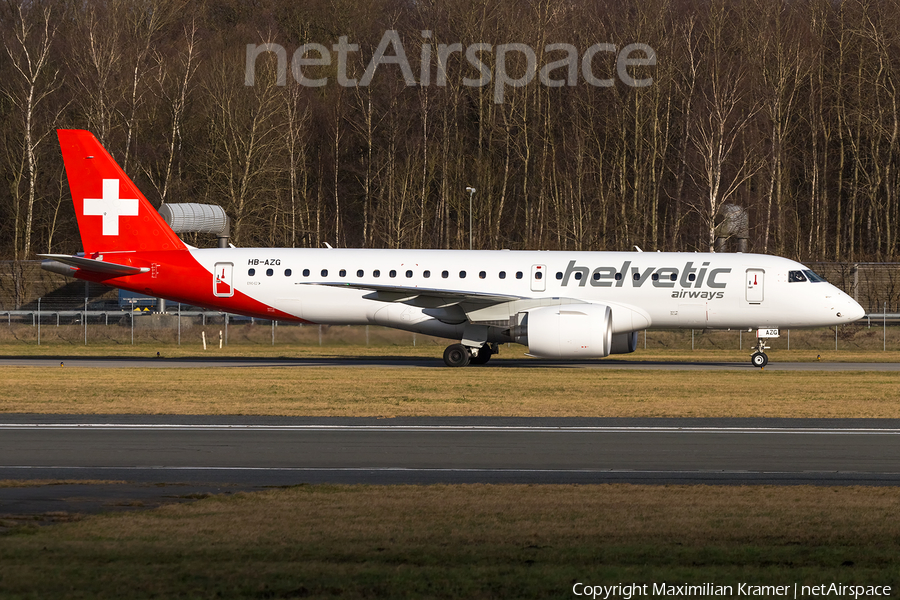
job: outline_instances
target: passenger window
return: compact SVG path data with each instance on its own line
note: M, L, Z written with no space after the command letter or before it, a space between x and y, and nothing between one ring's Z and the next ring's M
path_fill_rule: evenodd
M640 274L638 273L634 273L633 275L633 279L636 281L640 280Z
M304 269L303 271L303 275L304 277L308 277L310 274L310 270L308 269Z
M615 280L618 281L622 280L623 278L623 277L622 273L616 273L615 276Z
M255 269L251 268L248 271L248 276L255 276Z
M266 274L268 276L272 276L274 273L273 269L269 268L271 269L267 269Z
M408 278L412 278L413 274L413 271L411 270L407 270L406 273L406 277Z
M558 280L562 280L563 276L563 273L561 272L557 272L556 275L556 279Z
M339 272L339 276L341 277L345 277L346 275L346 271L345 269L341 269Z
M373 277L377 278L380 277L380 270L377 270L377 269L373 271Z
M397 270L390 270L389 273L389 277L393 278L396 277L397 272L395 271Z
M523 277L523 272L519 271L516 274L516 279L522 279Z
M328 270L326 269L322 269L321 272L321 276L323 277L327 277L328 275Z
M577 280L581 280L583 275L581 271L575 273L575 279Z
M504 271L500 271L498 275L499 279L501 279L501 280L506 278L506 272Z
M445 279L449 277L449 272L445 270L443 271L442 272L441 277Z
M284 273L286 277L290 277L292 273L292 270L290 269L286 269Z
M659 279L659 274L657 273L653 273L651 277L652 280L654 281L658 281Z
M542 279L542 275L543 275L541 271L537 271L536 273L535 271L534 277L537 281L538 280Z
M429 270L425 270L424 272L423 270L423 277L425 278L429 278L430 276L430 272Z
M466 277L466 271L461 271L459 272L459 276L462 280L463 279Z
M481 279L485 279L486 277L486 273L485 271L481 271L480 273L479 271L479 278Z
M364 271L360 269L360 270L357 271L357 277L362 278L364 275Z
M676 273L672 273L671 275L670 273L670 281L674 281L673 282L677 280L677 276Z
M600 274L599 272L595 272L592 274L592 278L596 281L599 281L600 279Z
M696 276L694 273L690 273L688 277L688 280L692 282L696 280Z

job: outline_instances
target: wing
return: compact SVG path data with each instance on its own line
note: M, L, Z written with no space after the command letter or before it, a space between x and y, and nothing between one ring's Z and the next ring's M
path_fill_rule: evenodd
M429 308L440 308L462 304L490 305L522 300L522 296L480 292L447 290L443 289L402 286L362 284L339 282L326 282L322 283L312 283L308 285L320 285L332 287L355 289L373 292L365 298L380 301L406 303Z

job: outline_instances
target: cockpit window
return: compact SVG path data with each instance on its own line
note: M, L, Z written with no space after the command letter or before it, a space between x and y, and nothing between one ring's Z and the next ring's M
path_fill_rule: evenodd
M788 282L810 282L814 283L825 282L825 279L811 270L798 270L796 271L789 271L788 278Z
M810 282L817 283L822 282L826 282L825 278L819 275L811 270L804 270L803 272L806 276Z

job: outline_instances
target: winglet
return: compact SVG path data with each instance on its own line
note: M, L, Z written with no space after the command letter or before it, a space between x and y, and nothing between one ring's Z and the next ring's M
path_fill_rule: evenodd
M172 230L100 143L92 133L82 130L61 130L57 130L84 250L87 256L102 252L186 249L185 245Z

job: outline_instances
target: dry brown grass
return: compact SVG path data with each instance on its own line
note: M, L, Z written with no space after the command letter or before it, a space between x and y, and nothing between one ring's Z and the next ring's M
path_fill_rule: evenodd
M767 417L900 418L900 373L885 372L677 371L570 369L463 369L331 367L237 368L194 369L190 368L74 368L0 367L0 412L30 413L133 414L235 414L317 416L561 416L628 417Z
M763 584L851 582L896 586L900 578L898 545L900 524L895 517L900 495L897 488L642 486L540 486L309 486L206 500L139 513L110 515L47 528L28 535L9 535L0 546L0 573L6 594L48 597L74 592L86 597L346 597L523 598L572 597L571 586L576 580L596 584L674 582L733 584L740 582Z
M120 480L94 480L56 479L24 479L20 480L0 480L0 488L15 488L38 487L60 485L88 485L123 484L127 482Z
M324 355L369 356L375 354L440 357L443 349L450 341L377 326L299 326L282 324L276 328L274 344L269 322L250 323L241 321L228 327L226 347L218 351L218 335L226 330L221 322L197 323L190 326L185 318L180 345L175 327L158 328L139 327L134 330L134 346L130 327L114 324L105 325L90 322L86 345L82 326L48 324L46 315L41 331L41 345L37 346L37 328L29 324L14 323L8 327L0 322L0 355L145 355L159 351L170 356L190 356L223 354L227 356L315 356ZM829 360L842 360L844 353L865 361L897 361L900 356L900 327L892 326L886 329L886 351L880 322L868 327L864 322L838 328L837 350L834 329L782 330L782 336L769 342L778 360L814 360L817 354L827 355ZM715 360L724 353L726 360L746 361L754 338L752 333L733 331L652 330L639 333L639 348L636 354L616 357L627 359L652 359L657 356L680 356L687 360ZM525 348L513 344L508 355L521 357ZM201 342L201 331L205 331L211 347L204 353ZM138 317L147 322L154 317Z

